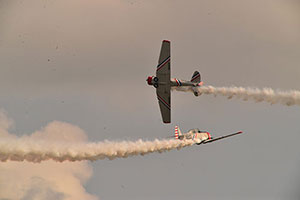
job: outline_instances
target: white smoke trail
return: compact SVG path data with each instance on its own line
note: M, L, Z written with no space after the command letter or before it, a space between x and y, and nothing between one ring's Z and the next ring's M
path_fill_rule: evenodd
M160 153L174 149L179 149L188 146L193 145L195 141L188 140L184 141L176 140L162 140L146 141L140 140L133 142L128 141L118 142L110 142L108 141L96 143L91 143L57 142L59 141L54 142L34 140L28 140L24 138L20 138L18 139L6 139L0 141L0 161L20 161L39 162L48 160L52 160L60 162L67 161L76 161L89 160L91 161L108 158L108 159L123 158L130 156L143 155L155 152L159 152Z
M177 91L192 92L198 92L199 95L204 94L211 94L215 96L220 95L224 96L230 99L234 97L241 99L245 101L249 100L253 100L256 102L263 102L261 101L267 102L271 104L276 104L278 103L289 106L294 105L300 105L300 91L293 90L289 91L274 91L273 89L269 88L258 89L258 88L231 87L219 87L207 86L204 86L196 88L188 87L176 87L172 89Z
M0 195L0 199L5 199L10 200L14 199L31 200L38 199L79 200L83 199L88 200L97 200L97 197L87 192L84 186L93 173L90 163L82 160L89 160L123 158L136 155L143 155L153 152L162 152L177 148L178 149L193 144L193 141L164 140L144 141L140 140L133 142L111 142L107 141L95 143L88 142L86 133L81 129L74 125L62 122L55 121L48 124L43 128L28 135L18 136L9 132L8 129L13 125L13 121L0 111ZM64 162L62 161L82 161L80 162ZM14 161L28 161L26 162L12 162Z

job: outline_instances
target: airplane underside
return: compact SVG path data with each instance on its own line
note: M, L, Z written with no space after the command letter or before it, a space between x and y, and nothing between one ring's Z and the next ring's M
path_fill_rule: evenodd
M157 98L158 100L162 118L164 123L171 123L171 87L175 87L190 86L196 88L202 85L200 73L197 71L194 72L192 77L190 81L186 81L174 78L175 79L170 79L171 71L171 66L170 45L170 41L164 40L162 44L158 64L156 70L156 76L149 76L146 81L149 85L153 85L156 89ZM198 92L194 88L194 95L198 97Z

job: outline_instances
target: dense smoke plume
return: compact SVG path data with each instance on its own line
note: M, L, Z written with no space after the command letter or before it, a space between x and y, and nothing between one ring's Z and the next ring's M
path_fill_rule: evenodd
M67 161L81 161L86 160L93 161L107 158L111 160L117 158L126 158L130 156L143 155L155 152L159 152L160 153L174 149L179 149L183 147L193 145L195 141L185 141L170 139L172 140L159 140L147 141L139 140L134 142L130 141L113 142L109 141L94 143L57 141L35 140L24 138L19 138L0 141L0 159L2 162L10 160L11 161L18 161L39 162L48 160L52 160L60 162Z
M128 141L114 142L107 141L95 143L87 142L86 134L78 127L67 123L55 121L50 123L42 129L31 134L19 137L7 131L13 126L13 121L5 116L4 112L0 112L0 159L2 162L0 164L0 199L15 200L13 199L32 200L44 199L75 200L94 200L99 199L85 191L84 184L92 175L92 169L86 160L110 159L119 158L125 158L129 156L140 155L156 152L163 152L174 149L179 149L186 146L192 145L194 141L162 140L146 141L140 140L133 142ZM68 162L66 161L82 161L80 162Z

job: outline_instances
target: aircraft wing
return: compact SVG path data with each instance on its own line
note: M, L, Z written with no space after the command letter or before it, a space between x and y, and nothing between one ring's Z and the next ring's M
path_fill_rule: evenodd
M159 80L159 83L170 83L170 41L164 40L162 43L159 59L157 68L156 72L156 76Z
M160 85L156 90L158 100L161 113L162 117L164 123L170 123L171 121L171 100L170 91L170 87L164 87Z
M171 93L170 88L171 90L170 79L170 41L164 40L162 43L159 60L156 72L156 76L158 79L158 86L156 90L157 97L159 102L159 105L162 117L164 123L170 123L171 121Z
M241 131L227 135L215 138L208 140L203 141L202 143L204 144L209 143L222 139L233 136L239 134L244 133Z

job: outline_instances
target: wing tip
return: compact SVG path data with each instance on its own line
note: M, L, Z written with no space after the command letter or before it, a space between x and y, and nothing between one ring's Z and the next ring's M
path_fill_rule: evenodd
M163 40L163 42L167 42L170 43L170 41L168 40Z

